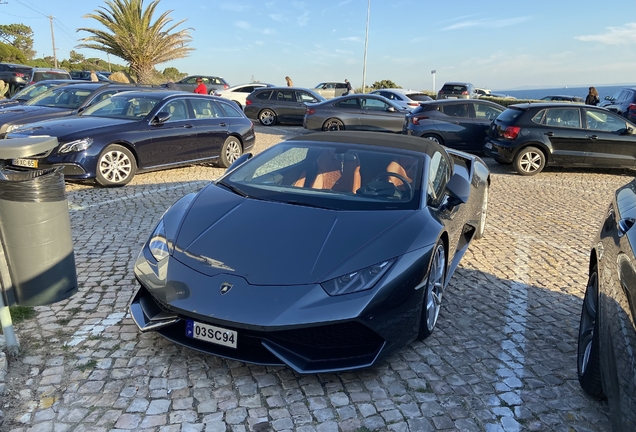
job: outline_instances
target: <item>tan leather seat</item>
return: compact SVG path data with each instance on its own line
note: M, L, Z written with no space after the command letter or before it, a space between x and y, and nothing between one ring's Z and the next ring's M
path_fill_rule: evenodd
M332 149L325 149L319 156L316 162L317 169L315 178L311 182L311 188L316 189L328 189L336 191L351 192L356 192L361 186L360 164L358 158L351 155L347 158L345 154L339 155ZM295 182L293 186L303 187L307 187L307 172L303 172L300 179Z
M406 163L405 159L400 161L392 161L388 166L386 170L387 172L391 172L400 175L405 178L412 184L413 180L408 174L404 166L399 162ZM388 181L392 183L397 187L403 186L403 181L396 177L392 176L388 176Z

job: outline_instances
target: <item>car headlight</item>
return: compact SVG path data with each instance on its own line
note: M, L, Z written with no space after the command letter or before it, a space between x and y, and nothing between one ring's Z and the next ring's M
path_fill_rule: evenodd
M154 258L158 261L162 260L169 256L169 249L167 240L166 235L164 223L163 218L157 226L151 235L148 245L150 251Z
M24 125L16 124L14 125L9 125L7 128L6 132L8 133Z
M66 143L60 146L58 153L62 153L77 152L83 151L89 148L93 143L93 138L85 138Z
M332 296L349 294L370 289L381 279L396 260L397 259L390 259L357 271L349 273L322 283L321 285L326 292Z

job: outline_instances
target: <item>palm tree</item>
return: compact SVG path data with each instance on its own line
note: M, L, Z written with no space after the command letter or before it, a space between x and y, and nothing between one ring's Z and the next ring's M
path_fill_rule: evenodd
M153 14L160 0L155 0L150 3L147 9L143 9L143 0L105 0L106 6L100 6L95 12L83 16L83 18L93 18L107 29L101 30L89 28L79 28L78 31L86 31L92 35L79 40L83 42L77 48L89 48L101 51L118 57L128 62L129 66L140 84L151 84L152 73L155 65L176 59L186 57L194 49L186 46L192 39L190 35L191 27L173 32L184 20L172 25L172 19L168 17L172 10L166 11L153 22Z

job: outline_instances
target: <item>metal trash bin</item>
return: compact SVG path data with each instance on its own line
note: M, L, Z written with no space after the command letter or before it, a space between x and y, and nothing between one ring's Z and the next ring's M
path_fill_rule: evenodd
M0 238L8 270L10 281L9 285L3 281L4 295L9 305L36 306L54 303L65 299L77 292L78 288L69 214L62 168L18 171L4 166L0 171ZM0 160L4 157L0 148Z

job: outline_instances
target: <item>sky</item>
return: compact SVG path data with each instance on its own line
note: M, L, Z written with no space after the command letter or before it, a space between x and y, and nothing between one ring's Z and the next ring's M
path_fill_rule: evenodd
M466 0L444 1L422 0L271 0L160 0L156 16L169 10L174 23L185 20L177 29L190 28L194 50L188 57L155 66L160 70L172 66L184 73L221 76L233 85L257 80L285 86L285 76L290 76L296 86L312 88L321 82L348 80L356 87L382 80L391 80L400 87L421 90L437 90L447 81L471 82L476 86L494 90L624 84L636 84L636 0L614 0L601 2L586 0ZM82 17L106 5L103 0L0 0L0 24L22 23L33 28L36 58L53 54L49 16L53 16L55 45L58 59L66 59L73 49L87 57L108 58L102 52L75 47L87 32L76 32L79 27L100 28L96 21ZM123 60L111 56L112 63L125 64Z

